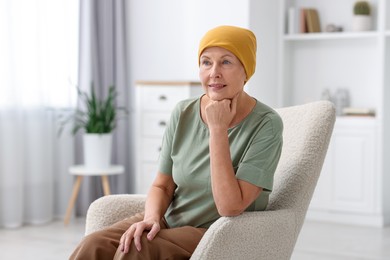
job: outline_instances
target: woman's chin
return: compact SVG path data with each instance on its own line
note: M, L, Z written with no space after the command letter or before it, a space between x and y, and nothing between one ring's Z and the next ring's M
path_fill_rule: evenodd
M207 94L207 96L210 100L215 101L221 101L227 99L232 99L232 97L227 96L229 95L224 95L212 93L208 93L210 94Z

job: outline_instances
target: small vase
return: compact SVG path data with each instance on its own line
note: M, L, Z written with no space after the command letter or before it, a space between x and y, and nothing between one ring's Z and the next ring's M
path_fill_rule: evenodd
M84 163L85 167L93 169L102 169L109 168L111 164L112 142L112 133L106 134L84 134L83 138L84 150Z
M367 31L371 30L371 16L367 15L354 15L353 17L352 26L352 30L355 31Z

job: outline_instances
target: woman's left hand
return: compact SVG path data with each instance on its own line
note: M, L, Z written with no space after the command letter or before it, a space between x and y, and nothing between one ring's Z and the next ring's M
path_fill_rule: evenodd
M229 129L230 125L236 114L237 108L237 102L239 94L237 94L231 99L224 99L219 101L215 101L211 100L205 107L205 111L208 127L211 129L217 128L224 129Z
M133 241L137 251L141 251L141 237L144 231L149 231L147 235L148 240L152 240L160 230L160 225L158 221L146 220L144 220L139 222L132 224L122 236L120 239L120 243L119 247L122 252L127 253L129 252L131 242Z

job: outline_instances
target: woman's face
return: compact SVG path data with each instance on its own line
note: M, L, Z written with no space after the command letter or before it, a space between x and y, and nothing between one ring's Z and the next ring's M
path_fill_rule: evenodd
M215 100L217 101L225 99L232 99L237 93L242 92L246 79L246 75L245 70L239 59L231 52L221 47L209 47L203 51L200 57L200 65L199 76L205 93L211 100Z

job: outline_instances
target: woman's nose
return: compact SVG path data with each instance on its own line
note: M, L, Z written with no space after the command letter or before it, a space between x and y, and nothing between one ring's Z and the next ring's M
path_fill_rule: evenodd
M210 73L210 77L212 78L216 78L221 77L221 73L219 65L215 64L216 65L212 66Z

